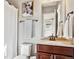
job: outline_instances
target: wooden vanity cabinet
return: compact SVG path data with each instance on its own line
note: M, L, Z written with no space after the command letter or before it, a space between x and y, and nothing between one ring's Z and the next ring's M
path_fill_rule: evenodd
M37 47L37 59L74 59L74 48L72 47L63 47L65 46L61 47L63 46L58 46L46 45L38 44Z

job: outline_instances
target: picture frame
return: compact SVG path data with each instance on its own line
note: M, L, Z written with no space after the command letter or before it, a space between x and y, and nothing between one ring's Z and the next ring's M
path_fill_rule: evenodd
M27 2L23 2L22 5L22 16L25 17L29 16L33 16L33 8L34 10L33 6L34 8L33 3L35 2L31 1L25 1Z

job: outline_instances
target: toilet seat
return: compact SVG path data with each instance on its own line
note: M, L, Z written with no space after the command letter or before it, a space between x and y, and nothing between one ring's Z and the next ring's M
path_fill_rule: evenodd
M18 56L17 56L13 59L29 59L29 57L24 56L20 55Z

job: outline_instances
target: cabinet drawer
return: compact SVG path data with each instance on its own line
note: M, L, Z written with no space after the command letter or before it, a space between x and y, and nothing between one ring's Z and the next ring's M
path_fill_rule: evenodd
M50 53L53 52L53 47L52 47L49 45L44 45L38 44L37 47L37 51Z
M37 59L51 59L51 54L45 53L40 53L42 52L38 53L37 54ZM52 58L53 58L53 57L52 56Z
M74 48L67 47L55 46L53 48L53 53L65 55L70 56L74 56Z

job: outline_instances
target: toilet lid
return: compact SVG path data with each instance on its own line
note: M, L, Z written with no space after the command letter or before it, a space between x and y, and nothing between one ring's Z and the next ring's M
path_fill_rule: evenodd
M20 56L17 56L13 59L29 59L29 57L18 55Z

